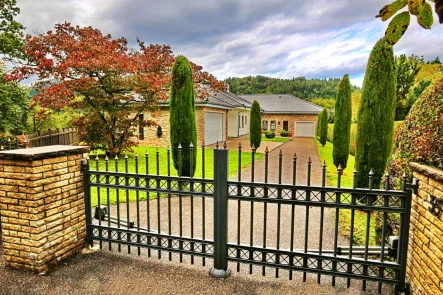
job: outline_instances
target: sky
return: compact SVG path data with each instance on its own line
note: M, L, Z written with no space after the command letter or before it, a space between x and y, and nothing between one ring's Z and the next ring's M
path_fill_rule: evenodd
M89 26L100 29L104 33L110 33L114 38L123 37L127 38L130 44L136 47L136 36L148 44L170 44L175 55L184 55L221 80L230 77L239 77L261 75L282 78L289 78L303 76L310 78L322 78L339 77L349 73L352 85L361 86L369 54L376 42L383 36L388 23L375 18L381 8L390 0L317 0L313 1L297 0L93 0L18 0L17 4L21 10L18 20L26 26L27 33L46 32L52 29L56 23L70 22L74 25ZM421 29L413 15L408 31L394 48L395 54L410 54L423 55L428 61L439 55L443 58L443 26L438 23L437 15L432 30Z

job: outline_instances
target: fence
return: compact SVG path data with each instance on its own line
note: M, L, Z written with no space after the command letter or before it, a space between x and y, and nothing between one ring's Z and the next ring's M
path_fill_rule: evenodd
M48 129L48 131L38 131L33 134L27 135L28 141L31 147L39 147L55 145L74 145L79 142L77 129L73 128L62 128L61 130L59 129L54 130Z
M384 284L395 285L396 292L407 291L405 277L411 204L412 186L403 179L403 191L372 188L372 175L369 175L370 185L369 189L351 188L341 188L341 172L339 168L337 187L326 187L326 168L322 168L322 184L318 186L311 185L311 161L307 163L307 185L296 184L297 158L292 158L292 184L282 184L282 172L283 154L279 154L278 165L269 165L269 152L265 153L264 182L255 182L255 149L252 153L252 168L250 181L242 181L241 146L238 151L238 174L235 181L228 181L228 150L217 147L214 151L214 179L205 178L206 152L202 146L202 178L182 177L182 151L178 150L178 176L171 176L170 149L166 153L167 175L160 175L160 152L155 152L155 167L149 167L150 154L145 154L143 168L137 155L131 163L126 155L124 160L106 158L104 163L99 160L85 162L83 166L88 244L98 240L101 248L107 245L108 249L121 251L124 247L129 254L135 248L139 256L146 251L149 257L154 250L159 258L166 252L170 261L177 254L181 262L187 255L193 264L196 257L201 257L203 267L208 259L213 259L214 266L210 273L215 277L229 276L228 262L236 263L238 272L241 264L247 264L251 274L254 266L259 267L264 275L271 268L277 278L285 271L292 280L294 271L302 272L304 282L308 273L316 275L319 284L325 276L332 277L332 285L336 284L336 277L345 278L349 288L352 280L362 281L362 289L366 290L366 281L377 282L380 293ZM355 212L363 212L366 216L365 245L354 245ZM382 237L379 245L369 245L371 222L374 213L383 214ZM385 236L388 214L397 215L400 221L399 235L396 239ZM346 211L350 213L350 236L346 244L339 232L339 218ZM278 168L278 183L269 183L268 178L269 169ZM335 223L327 222L331 212Z

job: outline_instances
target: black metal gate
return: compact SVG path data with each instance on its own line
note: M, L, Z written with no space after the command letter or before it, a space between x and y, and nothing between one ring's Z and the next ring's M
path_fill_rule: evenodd
M293 272L301 272L305 281L308 273L316 274L319 284L324 276L332 277L333 286L337 277L346 278L349 288L352 279L362 281L362 289L366 290L366 281L378 282L380 293L383 284L394 285L396 292L409 292L405 279L411 205L412 186L403 179L403 191L372 189L372 175L370 175L370 189L340 188L341 170L338 171L338 187L326 187L326 168L322 170L322 186L311 186L311 161L307 166L307 185L296 185L297 158L291 159L293 167L292 184L282 184L282 153L278 165L279 179L277 183L268 183L269 153L265 152L265 182L254 182L254 149L252 155L252 176L249 182L241 181L240 169L237 181L228 181L228 150L215 148L213 157L214 179L205 178L205 150L203 146L202 151L202 178L181 177L181 161L179 160L178 176L171 176L170 150L166 156L167 175L160 175L160 155L157 149L155 156L155 173L150 173L148 154L145 155L145 167L140 167L138 156L134 158L133 172L129 172L129 161L125 156L123 173L117 158L110 162L106 157L104 164L89 161L84 163L87 240L90 245L99 240L100 247L122 251L122 246L129 253L135 249L140 256L144 250L149 257L154 250L160 259L165 252L172 261L173 253L177 253L181 262L186 254L193 264L195 255L201 257L204 266L207 258L213 259L212 276L225 277L229 275L228 261L236 263L239 272L241 263L248 264L251 274L254 265L260 267L264 276L267 269L273 269L277 278L281 269L289 272L289 279L293 279ZM365 245L354 245L355 213L366 214ZM382 236L379 245L368 245L373 214L382 214ZM347 245L340 245L339 218L347 210L351 216L349 241ZM395 238L385 236L388 215L397 215L400 221L399 236ZM335 221L329 247L325 246L326 236L324 228L331 212ZM271 226L276 240L271 248L269 240ZM304 222L296 225L296 221L301 209L303 213ZM316 235L314 239L310 236L312 225L317 225ZM295 236L296 228L304 228L304 236ZM271 210L275 224L268 224ZM260 239L254 238L260 223ZM297 242L303 241L303 247L294 247ZM239 148L239 168L241 168L241 148ZM244 227L245 219L249 227L247 231ZM314 211L319 218L310 217ZM245 234L249 239L249 243L244 242ZM245 205L250 214L244 214Z

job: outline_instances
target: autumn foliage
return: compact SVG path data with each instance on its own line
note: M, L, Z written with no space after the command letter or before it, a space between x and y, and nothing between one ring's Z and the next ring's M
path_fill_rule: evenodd
M113 39L111 35L104 35L98 30L91 27L73 26L69 23L55 25L55 30L33 36L28 36L26 40L25 52L29 57L29 64L14 69L7 78L18 82L36 75L38 79L34 86L39 94L33 98L35 102L46 108L57 110L69 105L81 115L74 123L79 129L81 140L95 149L105 149L109 155L129 150L136 144L133 135L139 121L138 117L142 112L155 110L160 102L167 99L171 80L171 71L175 58L170 47L166 45L146 45L137 38L138 51L128 47L128 42L125 38ZM203 71L201 66L191 63L193 70L193 77L197 97L203 98L212 90L224 90L225 86L208 73ZM154 125L153 121L144 120L140 123L147 126Z

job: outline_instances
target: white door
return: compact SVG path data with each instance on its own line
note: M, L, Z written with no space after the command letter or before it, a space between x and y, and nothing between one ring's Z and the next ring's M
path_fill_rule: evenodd
M314 121L310 122L297 122L296 120L295 124L295 128L296 132L295 136L298 137L315 137L315 123Z
M208 145L216 143L217 141L222 142L224 139L225 127L223 123L223 114L219 113L215 113L207 112L205 114L205 145Z

